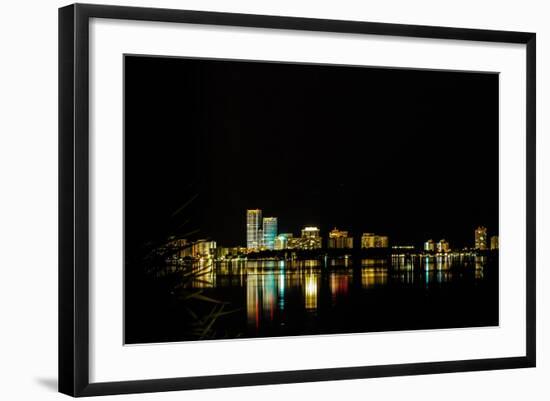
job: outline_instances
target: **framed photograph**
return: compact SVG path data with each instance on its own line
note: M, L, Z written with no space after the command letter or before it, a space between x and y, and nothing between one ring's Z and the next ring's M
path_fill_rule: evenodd
M74 396L83 396L533 367L535 359L535 33L192 11L76 4L59 9L59 391Z

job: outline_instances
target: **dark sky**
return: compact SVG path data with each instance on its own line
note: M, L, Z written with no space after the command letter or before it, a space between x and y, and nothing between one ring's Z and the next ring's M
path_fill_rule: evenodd
M324 233L335 226L358 235L362 232L389 234L392 243L419 243L429 238L450 240L452 245L472 245L474 227L485 224L491 234L498 233L498 74L369 68L361 67L127 56L125 62L125 222L127 243L130 247L169 234L200 230L194 237L211 238L226 246L245 245L245 209L262 208L265 216L278 216L280 232L298 232L305 225L318 225ZM174 211L191 201L189 205L173 216Z

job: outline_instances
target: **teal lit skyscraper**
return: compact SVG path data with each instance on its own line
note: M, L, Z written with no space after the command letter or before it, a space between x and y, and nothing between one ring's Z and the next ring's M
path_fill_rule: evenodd
M263 237L263 246L268 249L275 249L275 239L277 236L277 217L263 217L263 225L262 229Z

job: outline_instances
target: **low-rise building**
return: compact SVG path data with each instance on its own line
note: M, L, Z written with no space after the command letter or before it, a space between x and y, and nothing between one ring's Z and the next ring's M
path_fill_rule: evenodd
M383 235L379 235L372 233L363 233L361 239L361 248L365 249L376 248L389 248L389 240L388 236Z
M194 258L207 258L214 257L216 248L216 242L202 239L193 243L191 247L191 256Z
M496 235L492 236L491 235L490 242L490 250L498 250L499 248L499 237Z
M435 242L431 239L428 239L424 244L424 251L429 252L435 252L436 246Z
M442 253L447 253L451 251L450 245L449 242L444 239L441 239L437 244L437 252Z
M342 231L335 228L329 233L328 244L327 244L328 248L341 249L349 249L353 248L353 237L349 236L347 231Z

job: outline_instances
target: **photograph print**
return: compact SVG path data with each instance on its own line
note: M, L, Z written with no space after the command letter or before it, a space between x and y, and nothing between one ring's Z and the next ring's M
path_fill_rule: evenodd
M124 55L124 343L131 344L272 337L499 326L499 73L240 60Z

